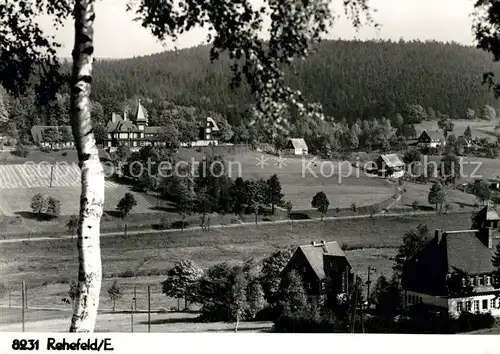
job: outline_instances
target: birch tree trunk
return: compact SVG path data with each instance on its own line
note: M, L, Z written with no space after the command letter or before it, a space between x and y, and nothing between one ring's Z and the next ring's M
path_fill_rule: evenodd
M79 164L81 171L81 182L82 188L80 202L80 209L77 245L78 249L79 267L77 293L73 309L73 314L70 328L70 332L93 332L98 309L102 275L100 249L100 221L104 200L104 175L92 129L89 97L91 88L93 55L93 26L95 17L94 6L95 0L76 0L74 9L75 23L75 42L73 52L73 63L71 95L71 125L79 160Z

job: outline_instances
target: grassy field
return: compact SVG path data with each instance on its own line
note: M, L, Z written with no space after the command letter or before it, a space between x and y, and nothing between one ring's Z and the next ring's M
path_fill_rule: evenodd
M457 182L469 182L475 179L480 178L480 179L487 178L500 178L500 159L494 159L484 158L472 156L459 156L460 165L462 169L460 173L460 178L457 179ZM428 162L434 161L439 162L442 158L442 156L428 156Z
M138 287L140 301L144 304L147 285L153 286L153 303L155 308L177 306L175 300L165 298L160 292L160 283L169 268L178 260L191 259L203 267L222 261L237 262L263 257L282 247L299 245L321 240L330 241L335 240L348 246L347 256L356 272L363 277L369 264L375 266L379 272L390 276L393 258L405 232L421 223L428 225L429 229L440 228L446 230L467 229L470 225L468 214L459 213L446 215L406 216L408 217L326 221L322 223L294 223L293 227L287 224L265 225L211 230L207 232L200 231L178 232L163 234L103 238L101 244L104 278L101 309L111 309L111 302L107 299L105 290L116 277L125 286L127 295L116 305L122 309L129 309L134 284ZM68 284L77 275L77 258L74 240L55 240L22 243L4 244L0 249L0 277L12 292L11 302L20 303L19 291L21 281L25 281L30 292L29 300L30 306L65 307L60 298L67 296ZM6 294L0 302L4 305L9 302Z
M416 200L419 204L419 210L434 210L435 205L430 205L428 201L428 193L433 184L429 183L422 184L418 183L405 183L403 187L404 187L406 191L403 195L399 203L395 207L403 207L408 209L412 209L412 203ZM455 190L450 188L445 188L446 194L445 204L449 204L453 210L471 210L475 203L479 203L474 195L465 193L459 190Z
M151 332L156 333L181 332L227 332L234 331L234 324L218 322L214 323L202 323L194 321L198 314L184 313L151 313ZM63 311L31 310L27 309L25 331L30 332L67 332L69 327L71 315L69 311ZM131 332L131 320L130 313L101 313L98 314L95 330L97 332ZM0 308L0 331L5 332L21 332L21 309L7 308ZM273 323L267 322L241 322L237 331L246 332L265 332L271 329ZM148 331L148 315L144 313L136 313L134 316L134 333L143 333Z
M457 137L463 134L468 125L470 126L473 138L487 138L491 140L495 140L497 135L494 128L498 123L498 121L470 120L452 120L454 127L452 133L456 135ZM414 126L418 136L423 130L430 131L435 131L440 130L437 124L437 121L425 121L421 123Z

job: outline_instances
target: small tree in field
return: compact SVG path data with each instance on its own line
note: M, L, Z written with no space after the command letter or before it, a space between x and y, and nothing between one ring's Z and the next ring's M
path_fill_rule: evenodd
M350 207L351 211L356 212L357 212L357 205L356 203L352 203Z
M130 193L126 193L124 197L118 203L116 208L119 212L120 213L120 217L123 219L128 215L137 204L137 202L134 196Z
M53 197L48 197L47 202L47 210L46 212L50 217L55 218L59 217L60 214L61 202L57 199Z
M486 201L490 199L492 193L491 190L486 182L482 181L478 183L477 183L474 188L474 193L477 199L484 205Z
M282 202L284 194L282 192L282 187L280 182L279 179L275 173L274 175L267 180L268 188L267 187L268 195L268 201L271 205L272 212L273 216L275 212L275 206L280 204Z
M68 231L72 236L77 234L79 223L79 219L77 215L71 215L66 225Z
M34 213L38 215L40 219L42 215L45 211L47 207L47 203L48 201L47 197L39 193L32 197L30 207Z
M413 200L412 206L413 212L414 210L414 215L416 215L417 210L418 212L419 207L419 203L416 199L414 202Z
M183 261L177 262L173 268L169 270L167 278L162 284L162 293L170 297L178 299L178 311L180 311L180 299L184 297L185 303L185 308L187 308L188 301L192 301L196 296L196 284L203 274L203 270L196 265L192 260L184 260Z
M291 201L286 201L284 204L286 211L287 209L287 214L288 218L291 222L293 225L293 221L291 217L291 213L293 209L293 205Z
M116 300L120 299L123 295L123 291L121 287L118 284L116 280L112 283L112 285L108 288L107 292L109 297L113 302L113 313L115 310Z
M443 188L441 184L442 183L436 182L431 188L428 195L428 200L429 204L434 205L435 205L435 208L436 212L440 211L445 200L446 193ZM438 205L440 205L440 209L438 209Z
M329 207L329 201L326 195L323 191L321 191L316 194L313 198L311 203L312 207L316 208L321 214L321 221L323 221L324 216L327 212Z

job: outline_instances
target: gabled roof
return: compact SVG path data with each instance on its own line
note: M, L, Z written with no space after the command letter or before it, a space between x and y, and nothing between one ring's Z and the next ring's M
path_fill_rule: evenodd
M380 157L384 162L386 166L391 167L400 167L404 166L404 164L401 160L397 155L398 154L384 154L380 155Z
M207 117L206 120L207 123L211 123L212 125L211 130L214 132L218 132L220 130L217 124L213 118L209 117Z
M294 149L298 149L307 150L308 148L308 147L304 139L302 138L292 138L288 140L293 144Z
M476 214L476 218L480 220L493 221L500 221L500 217L495 209L492 205L488 204L483 208Z
M324 279L325 277L323 257L325 255L332 256L345 257L345 254L342 250L337 242L333 241L334 242L329 242L312 245L313 244L301 246L299 248L302 252L319 279Z
M466 230L462 231L450 231L443 234L443 242L446 248L448 264L448 272L453 272L454 267L465 271L471 275L475 274L488 273L493 272L495 269L492 264L492 258L494 254L498 240L494 239L492 249L488 248L479 238L479 230Z
M443 133L439 131L423 131L422 134L425 133L430 137L432 141L444 141L446 140Z
M112 120L107 123L106 129L108 133L115 132L130 132L128 131L134 132L139 131L138 127L130 121L128 120L123 120L119 115L115 115L114 117L115 121Z

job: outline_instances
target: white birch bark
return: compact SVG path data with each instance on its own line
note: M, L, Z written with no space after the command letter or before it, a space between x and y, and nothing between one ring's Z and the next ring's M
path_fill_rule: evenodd
M74 9L75 21L75 42L73 52L73 68L71 86L71 124L81 170L81 187L80 210L77 245L78 249L79 267L77 293L73 308L73 314L70 328L70 332L93 332L97 315L102 274L100 248L100 221L103 209L104 199L104 175L92 129L90 106L89 98L91 89L93 54L93 26L95 17L94 6L95 0L76 0Z

